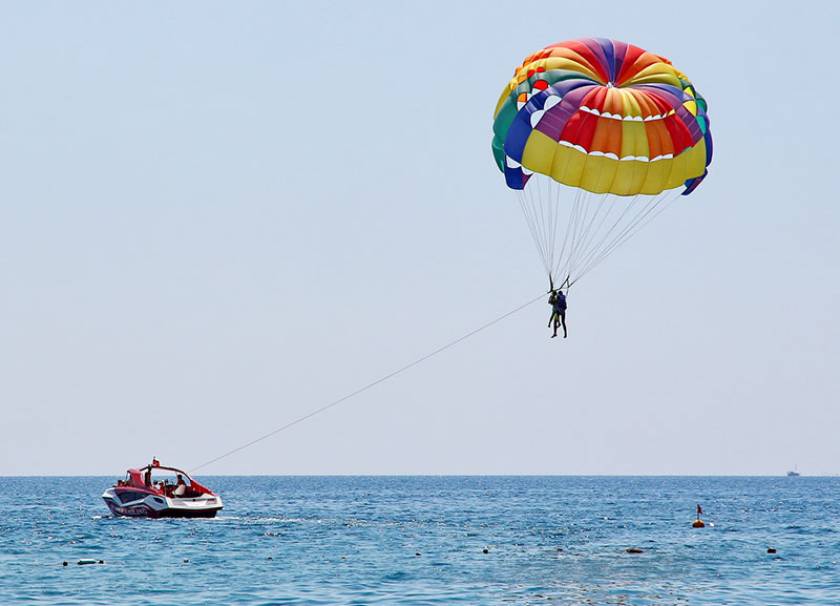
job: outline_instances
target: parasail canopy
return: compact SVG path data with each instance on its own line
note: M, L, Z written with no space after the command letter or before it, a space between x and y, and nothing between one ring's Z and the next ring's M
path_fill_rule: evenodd
M713 153L706 102L686 76L663 57L627 43L605 39L587 38L552 44L526 57L502 92L494 114L492 150L508 187L518 192L525 217L551 279L569 284L591 269L657 214L677 195L691 193L704 178Z

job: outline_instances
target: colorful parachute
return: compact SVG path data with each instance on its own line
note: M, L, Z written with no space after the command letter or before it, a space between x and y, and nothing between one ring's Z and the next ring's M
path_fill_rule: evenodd
M495 109L492 148L496 162L508 186L519 193L521 207L550 277L555 284L569 286L660 213L679 193L690 194L706 176L713 150L706 103L688 79L665 58L629 44L606 39L580 39L553 44L527 57L504 89ZM566 225L565 234L558 231L560 225Z

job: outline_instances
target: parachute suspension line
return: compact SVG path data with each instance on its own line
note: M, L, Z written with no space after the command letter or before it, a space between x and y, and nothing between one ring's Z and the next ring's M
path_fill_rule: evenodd
M555 181L551 180L550 183L552 188L551 197L551 203L555 210L553 227L552 227L554 235L552 245L555 253L551 265L553 273L556 269L556 267L562 259L562 248L558 251L557 242L558 244L558 232L561 226L561 216L566 206L561 206L561 197L562 189Z
M528 226L532 234L538 254L542 257L544 256L544 252L541 247L541 242L538 233L535 214L533 211L533 202L531 199L530 192L523 190L517 192L520 197L520 202L528 224Z
M583 230L577 247L573 254L569 271L571 275L580 264L581 259L588 251L587 245L591 240L593 229L606 204L607 195L590 194L592 198L598 198L597 202L593 202L587 206L594 206L594 211L591 216L587 215Z
M630 202L619 218L604 235L599 245L592 249L577 279L590 271L614 251L617 243L624 242L623 238L629 234L638 223L642 219L661 201L660 195L654 198L646 204L642 204L635 214L633 213L642 197L637 194ZM617 235L611 236L617 227L620 227ZM623 220L629 215L631 218L627 221Z
M568 262L571 249L572 249L574 237L574 229L577 224L582 202L581 202L583 194L582 190L576 190L574 200L571 205L564 237L563 245L558 256L557 267L554 269L556 276L561 277L565 274L568 279ZM557 201L558 205L561 203L559 192ZM559 271L562 266L563 271Z
M598 247L593 245L593 241L597 241L598 235L602 233L602 228L612 214L614 210L619 204L614 195L607 193L599 204L599 209L604 208L608 209L602 215L600 220L596 226L594 226L586 242L583 247L584 253L587 256Z
M582 230L582 226L585 225L589 209L589 193L584 190L578 190L576 197L576 202L573 216L570 228L571 236L569 244L569 248L564 265L564 273L570 275L573 270L575 258L579 245L579 241Z
M633 210L639 199L639 194L636 194L625 206L623 210L618 217L602 235L594 246L590 248L587 256L582 265L587 266L592 256L596 256L608 246L609 238L618 226L623 224L625 218ZM617 200L616 205L620 204Z
M554 250L555 232L554 226L555 224L555 218L559 211L559 210L553 202L553 180L548 180L548 190L545 195L548 202L548 220L547 224L548 236L548 243L549 256L548 263L549 267L553 267L554 263L555 249Z
M628 226L617 239L594 260L590 264L581 274L585 273L593 269L617 249L674 204L671 203L681 195L677 188L662 194L646 208L644 213L639 213L642 215L636 218L632 225Z
M538 234L541 244L543 261L546 271L550 271L549 259L551 252L548 247L548 243L546 222L545 218L547 205L542 193L541 184L537 180L537 186L531 188L530 193L533 204L535 223L538 229Z
M587 192L585 194L584 215L581 224L575 248L573 252L571 261L572 267L576 266L580 254L589 229L593 220L593 215L597 212L601 205L594 201L599 195Z
M638 194L634 196L618 196L612 193L594 194L580 188L569 188L544 175L536 174L529 179L527 187L517 191L520 207L552 287L568 288L597 266L615 250L658 216L677 193L676 189L653 196ZM558 233L565 226L564 234Z
M628 206L622 214L618 221L613 224L602 239L599 246L592 249L582 263L581 269L574 279L577 281L606 258L614 249L614 244L618 241L627 233L626 230L629 225L633 225L639 216L640 212L644 212L645 206L635 214L632 211L637 204L637 199L634 199ZM624 218L630 215L629 223L625 224ZM613 236L616 227L619 227L618 232Z
M582 218L582 212L585 207L584 192L578 191L575 196L575 200L571 212L566 230L568 235L568 240L566 250L564 251L562 265L563 268L561 273L567 273L573 253L576 246L577 236L577 230Z
M542 191L542 184L540 179L535 182L537 187L536 198L539 202L538 206L540 215L538 223L541 230L541 240L543 243L545 252L544 263L548 266L550 254L548 245L547 231L545 213L546 213L545 204L545 200Z
M571 263L577 243L578 231L583 220L583 216L587 207L586 200L586 193L581 191L576 204L575 213L570 222L571 224L569 229L571 236L569 242L568 252L566 256L567 260L567 266Z
M661 205L668 197L667 193L660 194L641 211L635 216L632 222L623 229L606 250L603 251L600 256L605 258L614 250L633 235L646 223L645 219Z
M597 203L594 203L595 211L592 216L587 222L578 247L576 254L579 254L587 250L587 245L590 240L590 235L600 215L606 204L609 194L604 194L600 195L593 195L593 197L597 197L598 199Z
M468 332L463 335L448 342L407 364L333 401L241 445L234 448L191 469L190 474L259 443L336 406L388 380L457 345L475 335L499 323L544 298L546 293L542 292L536 297L512 309Z
M623 229L611 247L618 245L628 236L635 232L636 227L643 223L647 217L659 207L664 201L668 199L668 192L663 192L656 197L643 209L635 216L632 222Z
M672 190L660 194L646 205L612 240L607 246L596 255L592 257L578 278L595 268L616 250L664 211L671 206L671 202L679 196L679 190Z
M529 231L531 235L538 253L541 257L540 245L528 209L528 202L526 198L526 195L523 190L517 190L517 197Z
M545 267L546 271L550 276L550 268L547 263L547 252L544 246L544 241L540 236L540 231L537 225L536 204L530 191L527 189L517 191L521 208L538 253Z
M552 239L551 228L553 223L552 218L554 210L554 206L551 202L550 190L544 193L543 179L537 179L537 197L540 202L541 224L546 253L545 263L550 270L553 260L554 252L551 246Z
M561 208L560 203L562 190L559 184L555 183L552 179L551 183L553 188L552 204L553 203L556 209L554 227L555 238L554 247L556 251L556 235L560 225ZM552 271L556 271L556 265L559 265L562 259L562 249L561 249L555 261L552 265ZM564 238L564 247L565 245L565 236Z
M582 246L583 254L580 261L580 266L584 266L591 255L603 245L603 240L597 237L602 234L602 229L612 215L616 207L619 206L618 202L609 198L611 194L607 194L599 203L599 209L606 207L606 212L602 213L597 225L594 224L586 241ZM597 244L593 245L593 242L597 240Z
M557 255L557 265L552 267L551 271L555 274L556 277L560 277L559 268L565 257L565 252L569 241L570 229L568 228L564 231L563 242ZM569 215L568 224L570 225L576 209L577 201L577 195L574 201L569 206ZM561 190L558 185L557 192L557 196L554 201L557 206L559 207L561 203Z

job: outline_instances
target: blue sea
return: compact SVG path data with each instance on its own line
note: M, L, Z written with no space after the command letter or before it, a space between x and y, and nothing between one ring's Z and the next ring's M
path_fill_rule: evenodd
M840 478L580 477L198 477L223 497L226 508L213 520L149 520L111 517L99 494L116 478L0 478L0 604L242 604L265 605L399 604L538 605L597 604L647 605L678 604L840 604ZM691 528L697 502L703 504L706 529ZM104 564L77 565L81 558L103 559ZM626 553L629 547L641 548L642 553Z

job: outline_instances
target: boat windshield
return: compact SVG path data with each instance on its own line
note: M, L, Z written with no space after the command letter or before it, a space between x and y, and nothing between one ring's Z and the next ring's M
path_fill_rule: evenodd
M187 498L199 495L193 488L191 479L186 473L176 470L157 467L151 468L151 485L155 489L170 497L182 497Z

